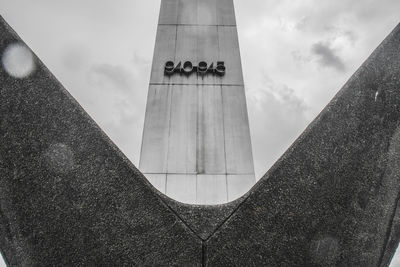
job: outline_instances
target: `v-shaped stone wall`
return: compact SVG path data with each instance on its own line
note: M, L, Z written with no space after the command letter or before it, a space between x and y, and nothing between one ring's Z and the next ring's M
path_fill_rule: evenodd
M0 247L9 266L293 266L388 266L399 240L399 217L398 206L400 182L400 24L386 39L352 77L329 104L281 158L247 195L233 203L215 206L196 206L179 203L159 193L117 148L39 60L29 52L14 31L1 19L0 24L0 56L2 60L0 71Z

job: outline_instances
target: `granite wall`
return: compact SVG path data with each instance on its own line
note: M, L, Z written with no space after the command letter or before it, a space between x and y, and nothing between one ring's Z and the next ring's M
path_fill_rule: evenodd
M0 248L9 266L221 266L387 266L396 248L399 238L399 214L398 210L400 169L400 25L395 29L353 76L299 138L256 185L242 198L229 204L213 206L198 206L181 204L159 193L126 158L39 60L30 51L11 28L1 18L0 23L0 54L2 61L0 78Z

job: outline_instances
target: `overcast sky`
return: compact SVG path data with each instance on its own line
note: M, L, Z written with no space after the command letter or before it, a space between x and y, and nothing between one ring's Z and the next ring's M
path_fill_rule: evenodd
M239 37L245 81L256 174L260 178L322 109L362 63L400 21L400 0L303 0L299 1L283 0L235 0ZM138 166L145 108L160 0L114 0L0 0L0 13L78 101L134 164Z

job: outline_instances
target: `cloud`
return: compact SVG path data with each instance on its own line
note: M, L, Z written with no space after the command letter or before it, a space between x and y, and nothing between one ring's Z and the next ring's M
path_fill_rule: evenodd
M351 44L354 44L358 39L358 37L356 33L350 30L348 30L344 32L343 35L349 40Z
M139 159L144 119L145 108L149 74L147 74L150 61L135 53L131 58L125 58L125 61L118 64L99 63L93 64L89 67L86 75L90 93L94 100L91 106L91 113L95 114L95 119L106 132L125 154L131 159L134 164L138 163Z
M284 84L280 84L265 76L263 83L257 88L251 88L247 90L248 108L250 120L256 176L257 179L261 178L267 169L273 165L276 161L293 142L305 128L309 121L306 115L308 108L304 101L295 94L295 90Z
M90 53L87 48L83 45L77 43L66 46L65 48L64 48L60 57L61 61L66 69L69 71L74 72L81 71L85 64L89 61L90 55Z
M331 48L329 44L319 42L312 45L311 52L318 57L318 61L321 66L326 67L330 67L334 68L339 71L345 71L346 67L343 61L340 57L335 54L335 50Z
M89 71L89 75L88 77L90 82L104 87L108 86L112 86L117 89L124 91L131 89L133 82L132 77L132 73L126 68L120 65L101 64L97 64L92 66L91 70Z

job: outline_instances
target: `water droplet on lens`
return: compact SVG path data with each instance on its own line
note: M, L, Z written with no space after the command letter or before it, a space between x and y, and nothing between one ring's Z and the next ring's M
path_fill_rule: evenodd
M7 46L2 55L2 64L5 70L10 76L21 79L29 76L33 72L35 68L35 64L34 57L32 53L29 48L22 44L18 43L14 43Z
M44 156L45 161L48 168L53 171L57 173L67 173L71 171L75 168L75 163L74 154L72 150L66 145L61 143L57 143L52 145L45 151Z

